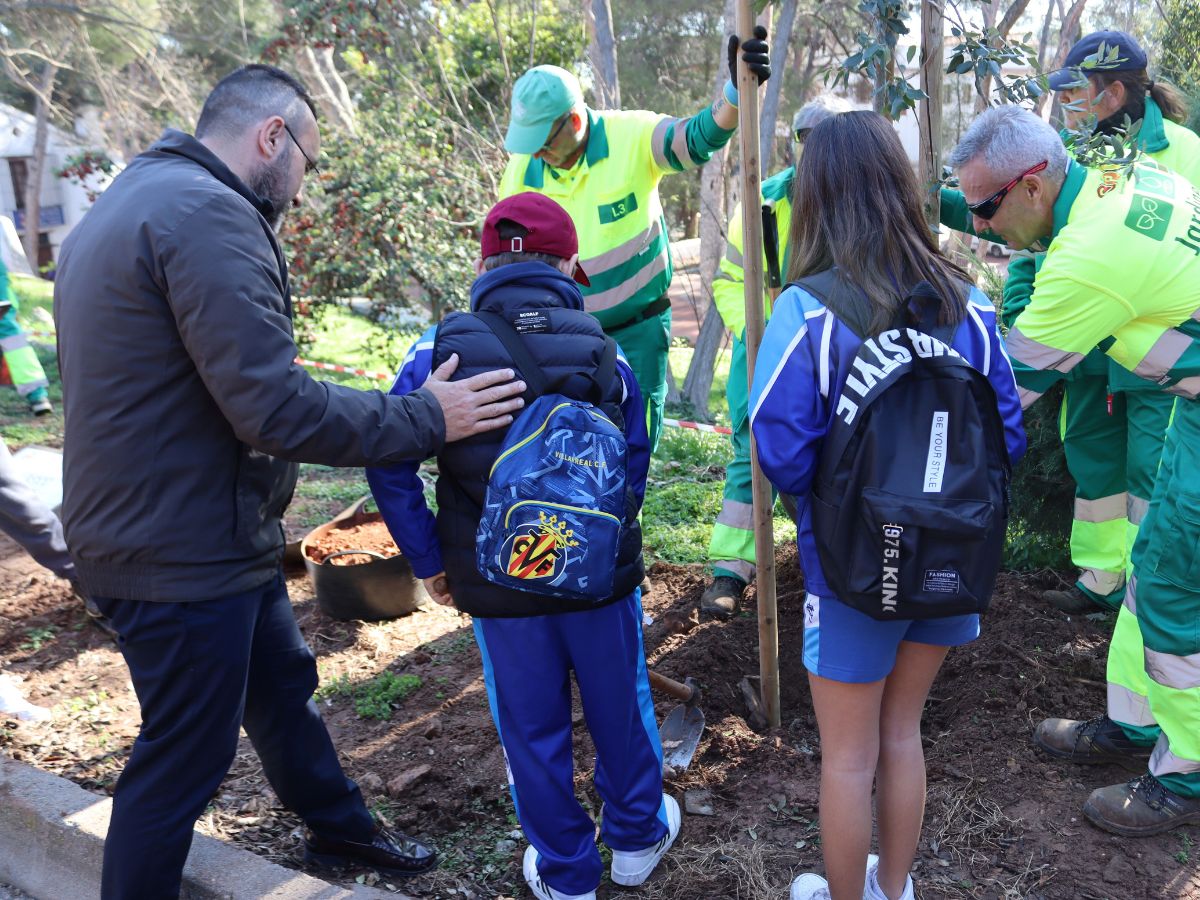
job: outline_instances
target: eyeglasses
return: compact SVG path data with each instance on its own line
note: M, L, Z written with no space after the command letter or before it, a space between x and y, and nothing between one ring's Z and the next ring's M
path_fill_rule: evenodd
M305 174L316 173L320 171L316 161L311 158L300 143L285 121L284 127L289 136L299 150L306 162L305 169Z
M799 143L804 143L806 139L811 131L811 128L803 128L795 130L794 134L795 140Z
M1048 161L1043 161L1017 176L992 195L976 203L967 205L970 212L981 219L990 219L994 217L1007 194L1026 176L1040 172L1048 167Z
M563 117L558 126L553 130L548 138L538 152L544 152L549 150L554 141L570 119L570 113Z

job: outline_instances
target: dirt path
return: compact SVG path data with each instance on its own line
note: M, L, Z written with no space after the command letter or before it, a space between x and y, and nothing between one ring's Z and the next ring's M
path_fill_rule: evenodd
M920 897L1200 898L1200 827L1139 841L1117 839L1087 825L1078 811L1091 788L1127 778L1119 768L1081 769L1051 764L1037 757L1028 740L1033 725L1045 714L1091 715L1103 709L1104 647L1111 622L1068 618L1046 611L1035 602L1037 581L1005 575L979 641L953 654L934 688L925 728L930 784L926 826L914 875ZM333 621L318 610L304 575L288 580L299 622L319 658L323 682L345 675L345 685L364 684L383 671L418 676L421 685L384 722L357 718L351 698L337 695L321 703L348 770L380 815L437 843L445 859L439 871L401 886L414 897L511 898L528 896L520 877L521 839L516 827L468 621L439 607L382 625ZM708 729L691 770L668 781L668 791L711 791L714 816L686 816L681 839L653 880L635 893L602 886L599 897L782 899L794 873L821 867L816 813L819 745L799 655L802 588L791 549L780 557L780 607L784 728L759 734L747 725L738 681L757 672L755 607L727 624L697 623L692 614L704 581L700 568L656 566L646 639L651 666L676 678L692 674L703 682ZM9 543L0 539L0 668L23 677L31 700L54 709L55 719L46 726L0 720L0 749L98 791L110 790L137 728L137 708L122 661L111 643L88 624L60 581L41 573ZM200 824L201 830L283 863L296 866L299 821L279 806L245 740L233 770ZM577 709L577 784L581 798L596 812L600 806L590 782L591 749Z

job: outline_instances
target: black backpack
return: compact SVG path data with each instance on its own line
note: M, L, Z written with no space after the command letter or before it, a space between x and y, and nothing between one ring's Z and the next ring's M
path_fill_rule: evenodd
M863 339L836 407L824 442L811 495L814 538L826 580L837 599L877 619L925 619L986 611L1001 560L1006 528L1011 467L995 393L987 378L949 346L955 326L936 325L942 299L926 281L911 291L893 328L869 338L869 306L859 290L849 286L830 271L797 282ZM919 321L905 324L914 313Z

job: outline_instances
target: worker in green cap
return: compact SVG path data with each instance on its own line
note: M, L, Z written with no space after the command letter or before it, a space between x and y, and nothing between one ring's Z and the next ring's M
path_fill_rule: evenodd
M742 220L740 203L732 212L727 229L727 247L713 284L714 301L725 325L733 335L730 370L726 386L734 459L727 465L722 507L715 523L708 547L713 578L701 597L701 613L718 618L729 618L738 611L743 593L755 576L755 551L752 496L746 348L744 342L745 318ZM786 271L786 246L791 220L791 198L795 167L790 166L761 182L764 253L765 318L770 318L771 301L782 285L781 272ZM807 134L826 118L853 109L847 101L825 93L804 104L792 120L797 166Z
M545 65L530 69L515 82L505 147L511 155L500 184L499 198L530 190L550 196L570 213L579 237L580 263L592 283L582 288L586 309L597 317L605 332L618 342L630 364L646 401L651 447L656 446L661 433L666 391L671 312L667 293L672 276L668 233L657 188L662 176L699 167L727 144L737 125L736 59L739 51L760 84L770 76L766 30L758 26L753 39L740 43L736 36L730 36L727 51L730 79L715 103L684 119L647 111L596 111L586 106L577 77L560 67Z

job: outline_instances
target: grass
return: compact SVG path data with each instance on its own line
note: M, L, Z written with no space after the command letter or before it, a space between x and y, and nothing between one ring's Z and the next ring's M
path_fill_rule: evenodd
M422 686L422 680L416 675L400 675L387 670L367 681L354 682L344 675L320 686L314 696L318 701L338 697L348 697L353 701L356 714L361 718L389 720L395 707Z

